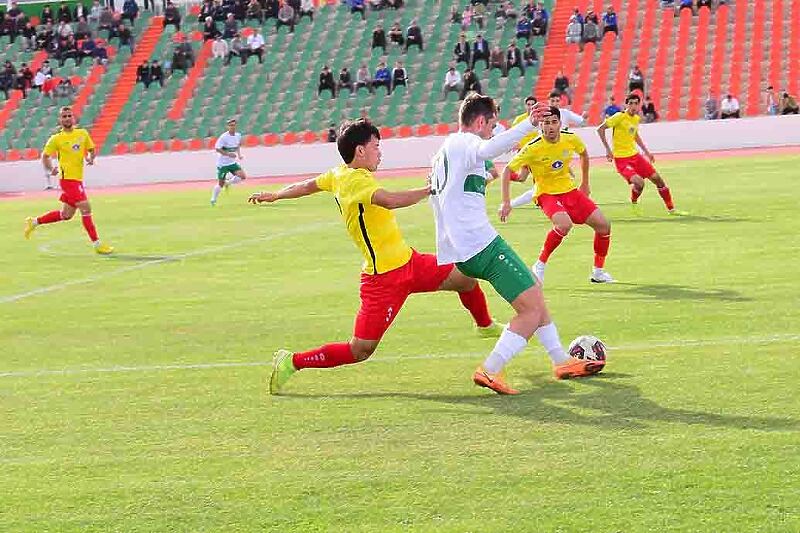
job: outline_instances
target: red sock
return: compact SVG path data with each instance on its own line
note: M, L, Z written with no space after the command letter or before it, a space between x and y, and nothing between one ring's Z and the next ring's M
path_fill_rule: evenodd
M643 189L639 190L632 186L631 189L631 201L632 203L636 203L641 195L643 191Z
M85 229L91 241L95 242L99 240L95 226L91 214L82 215L82 222Z
M52 211L45 214L41 216L36 219L38 225L53 223L63 220L61 211Z
M349 343L332 343L304 352L295 353L293 357L293 364L296 369L313 368L330 368L355 363L356 361L352 353Z
M489 313L485 295L478 284L476 282L476 286L470 291L458 293L461 303L470 313L479 327L486 327L492 324L492 319Z
M664 203L668 210L673 210L674 206L669 187L665 186L661 188L658 188L658 192L664 202Z
M565 236L561 234L553 227L548 233L538 260L545 264L552 253L561 243Z
M595 233L594 242L594 250L595 254L594 259L594 266L597 268L603 268L610 244L611 234L602 235L598 233Z

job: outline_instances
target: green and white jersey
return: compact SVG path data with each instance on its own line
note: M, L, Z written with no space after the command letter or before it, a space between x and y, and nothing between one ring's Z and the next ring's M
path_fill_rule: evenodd
M241 144L241 134L237 132L231 135L227 130L224 133L220 135L215 144L215 150L221 150L227 153L234 154L238 151ZM217 168L231 165L236 163L236 158L226 155L218 154L217 164Z

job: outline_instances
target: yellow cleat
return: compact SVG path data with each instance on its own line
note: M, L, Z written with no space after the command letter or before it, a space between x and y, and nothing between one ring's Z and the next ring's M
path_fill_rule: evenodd
M668 210L668 214L671 216L687 216L690 214L686 211L684 211L676 209Z
M501 335L506 325L493 321L489 326L483 327L477 326L476 329L479 337L484 338L496 339Z
M109 255L113 253L114 252L114 248L106 244L100 244L95 247L95 251L97 254L104 255Z
M36 227L35 220L33 217L28 217L25 224L24 235L25 239L29 240L32 234Z
M638 203L632 203L631 205L631 209L633 216L638 217L642 217L643 215L643 211L641 205Z

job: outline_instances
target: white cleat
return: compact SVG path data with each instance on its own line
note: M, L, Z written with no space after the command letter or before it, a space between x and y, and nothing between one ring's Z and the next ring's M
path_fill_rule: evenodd
M615 281L611 275L602 269L595 268L589 280L593 283L613 283Z
M544 286L544 275L546 264L538 260L531 268L532 273L535 275L540 285Z

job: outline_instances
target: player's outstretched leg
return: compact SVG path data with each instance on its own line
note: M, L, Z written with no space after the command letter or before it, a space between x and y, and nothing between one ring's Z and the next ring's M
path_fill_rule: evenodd
M541 284L544 285L544 277L546 265L550 256L561 243L571 230L573 225L572 221L567 213L562 210L551 215L551 219L553 226L547 235L538 259L531 269Z
M234 171L231 177L226 180L225 185L226 190L232 185L239 183L246 180L246 175L243 169L239 168L238 170Z
M62 221L70 220L76 211L76 208L67 204L63 204L62 210L54 210L35 218L29 216L26 220L26 223L24 231L24 236L26 239L30 239L32 233L38 226L47 224L56 223Z
M629 182L631 190L631 201L632 213L636 216L642 216L641 206L638 201L643 192L645 184L645 180L635 174L629 178Z
M586 219L586 224L593 228L595 232L594 241L594 265L592 273L589 280L594 283L610 283L614 281L613 277L604 270L605 261L609 250L611 237L611 227L610 223L598 208Z
M649 179L656 185L659 195L661 198L670 215L677 216L682 216L687 215L687 213L676 209L672 198L671 191L659 174L655 172Z
M356 363L369 357L377 345L378 341L374 341L374 346L370 349L366 346L362 346L363 341L354 338L351 342L330 343L304 352L295 353L287 350L278 350L275 354L272 371L269 383L269 394L277 394L293 374L299 370L310 368L329 368ZM355 344L357 352L356 354L353 349Z
M218 200L219 196L222 191L225 184L225 178L223 177L218 179L218 183L213 187L212 192L210 203L212 207L215 206Z

